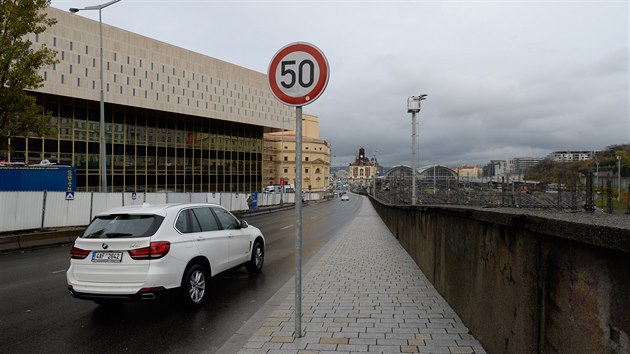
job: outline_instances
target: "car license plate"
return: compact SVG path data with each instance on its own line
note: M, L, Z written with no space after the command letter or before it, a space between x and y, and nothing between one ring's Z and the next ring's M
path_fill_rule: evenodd
M92 255L92 262L118 263L122 262L122 252L110 252L98 251L94 251Z

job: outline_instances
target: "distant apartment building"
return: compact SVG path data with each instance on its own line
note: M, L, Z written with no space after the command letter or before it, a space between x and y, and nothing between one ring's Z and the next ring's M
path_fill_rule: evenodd
M537 165L545 159L541 157L518 157L508 160L507 167L508 174L513 178L520 179L532 168Z
M318 116L303 114L302 123L302 187L304 191L317 192L324 192L330 184L330 143L320 138ZM295 130L279 132L265 133L263 137L264 142L263 155L263 181L266 186L279 184L282 178L285 184L295 185L296 179L296 134Z
M573 162L589 160L593 158L593 151L556 151L551 153L546 157L549 159L556 162Z
M459 166L452 168L459 176L461 178L480 178L482 175L482 169L480 166L472 165L462 165L464 166Z
M500 177L505 176L507 169L507 160L491 160L487 165L483 166L482 171L482 176L490 178L495 177Z

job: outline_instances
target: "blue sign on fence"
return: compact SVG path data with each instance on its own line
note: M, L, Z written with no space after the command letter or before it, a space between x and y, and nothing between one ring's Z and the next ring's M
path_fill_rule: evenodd
M75 198L75 193L73 192L66 192L65 200L74 200Z
M253 192L251 196L252 200L252 209L257 209L258 197L258 192Z
M74 167L53 165L28 165L24 166L0 166L0 191L74 191L76 190L76 170Z

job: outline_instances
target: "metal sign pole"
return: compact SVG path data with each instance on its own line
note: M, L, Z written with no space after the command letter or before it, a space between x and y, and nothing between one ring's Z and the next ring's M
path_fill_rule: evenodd
M301 254L302 242L301 238L302 232L302 106L296 106L296 176L295 207L296 227L295 250L295 331L295 337L298 338L302 337L301 320L301 299L302 291L301 278L302 274L301 263Z
M301 238L302 230L302 121L302 106L311 103L317 99L327 86L329 75L329 65L323 53L316 47L311 44L303 42L296 42L283 47L273 56L268 69L269 87L274 96L283 103L296 107L296 156L295 207L296 225L295 254L295 330L294 337L298 338L302 337L301 319L302 313L301 309L302 285L301 254L302 242Z

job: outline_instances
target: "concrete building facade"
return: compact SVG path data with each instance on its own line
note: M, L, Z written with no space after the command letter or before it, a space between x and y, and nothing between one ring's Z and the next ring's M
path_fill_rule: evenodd
M544 158L540 157L516 157L508 160L507 166L507 170L510 178L521 180L524 175L532 168L544 160Z
M482 175L483 170L481 166L473 165L461 165L463 166L459 166L452 168L459 176L459 177L466 178L480 178Z
M282 123L295 124L294 110L277 101L268 88L267 75L120 29L103 24L103 60L108 191L246 192L260 190L263 186L262 170L263 134L282 129ZM43 160L75 166L77 170L77 191L100 191L100 112L100 63L99 22L53 8L47 8L48 16L57 19L58 23L40 35L32 35L30 39L35 47L45 45L57 51L58 64L41 69L45 85L32 93L52 116L49 125L51 133L44 137L12 137L8 142L10 148L2 153L8 161L29 163Z
M487 165L483 166L482 171L482 177L495 178L505 176L507 168L507 160L491 160Z
M593 151L556 151L551 153L546 157L553 161L560 162L573 162L589 160L593 158Z

